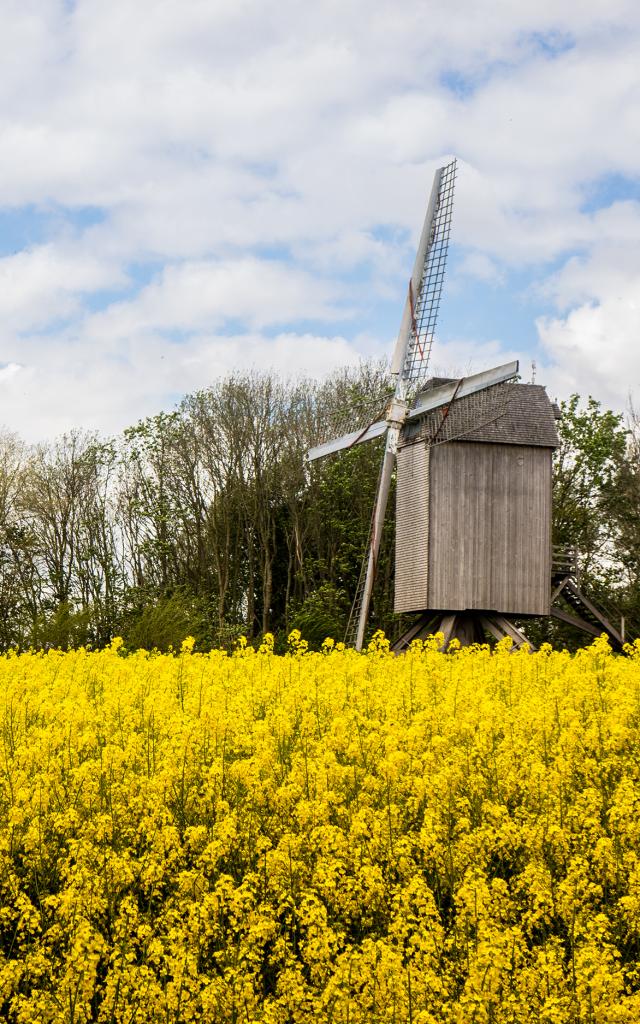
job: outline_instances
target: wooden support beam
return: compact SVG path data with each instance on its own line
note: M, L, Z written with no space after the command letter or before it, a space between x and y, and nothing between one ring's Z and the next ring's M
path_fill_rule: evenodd
M622 638L619 630L611 624L604 614L598 609L580 589L575 581L570 581L570 589L577 599L584 607L602 626L602 630L610 635L622 647ZM600 633L595 634L600 636Z
M435 629L436 632L441 632L444 637L444 644L445 648L453 637L456 620L456 616L454 612L453 614L447 614L442 617L439 623L436 624Z
M551 605L558 597L566 585L570 580L570 576L565 576L552 592L550 601Z
M485 643L485 631L499 641L508 636L512 639L515 650L526 644L533 651L535 647L522 631L509 619L498 613L484 613L473 611L439 613L434 616L433 612L425 611L395 642L391 648L394 653L400 653L408 648L414 639L421 639L439 632L443 634L444 640L441 650L446 651L452 639L457 639L462 646L469 646L475 643Z
M436 620L432 612L425 612L419 616L417 620L392 644L391 649L394 653L399 653L408 648L413 640L418 639L422 639L436 631L435 626Z
M474 644L481 644L485 642L485 637L480 618L477 613L462 612L455 616L453 635L459 642L461 646L470 646Z
M517 628L511 621L498 613L488 615L484 615L480 616L480 620L484 629L486 629L498 641L503 640L505 636L509 636L512 640L517 650L525 644L533 651L535 647L522 631Z
M551 613L552 616L570 625L595 637L599 637L606 630L598 628L580 617L572 615L557 607L551 606Z

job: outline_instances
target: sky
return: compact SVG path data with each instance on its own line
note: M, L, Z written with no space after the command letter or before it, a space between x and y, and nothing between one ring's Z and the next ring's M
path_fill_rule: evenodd
M519 357L523 379L545 384L554 399L578 391L620 411L640 395L640 9L637 0L493 0L392 0L1 0L0 22L0 424L35 442L77 427L109 434L176 404L182 396L234 370L274 370L286 376L321 376L335 368L391 355L434 171L455 155L459 163L450 257L432 361L434 373L467 374Z

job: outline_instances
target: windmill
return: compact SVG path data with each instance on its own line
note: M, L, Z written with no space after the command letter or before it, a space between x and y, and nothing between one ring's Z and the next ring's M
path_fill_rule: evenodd
M372 518L368 550L353 606L351 620L355 627L355 645L358 650L362 648L375 576L377 560L400 432L409 412L409 402L426 376L432 347L445 271L451 223L456 172L456 159L436 171L404 307L400 330L392 359L391 372L396 378L395 390L383 421L379 421L363 431L354 431L308 451L309 462L355 445L385 435L384 451Z
M499 639L508 635L518 647L528 640L513 618L554 615L592 632L602 627L617 644L619 634L583 596L574 577L558 576L552 557L552 454L559 443L556 427L557 410L541 385L519 383L517 360L462 379L427 378L444 278L451 225L456 171L455 159L435 173L391 365L396 385L382 416L312 448L306 455L310 462L384 436L384 449L372 515L368 546L352 608L347 639L359 650L363 647L390 485L396 470L395 612L418 613L418 618L395 646L399 650L416 638L441 630L447 642L455 636L464 644L483 640L486 632ZM561 593L578 617L551 605Z

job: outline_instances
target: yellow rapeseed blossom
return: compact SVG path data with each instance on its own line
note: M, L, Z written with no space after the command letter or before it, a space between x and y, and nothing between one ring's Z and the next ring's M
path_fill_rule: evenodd
M178 1022L294 1024L635 1024L640 1018L640 643L614 657L603 638L574 656L550 650L511 652L509 643L440 653L441 636L413 643L407 655L394 657L380 632L360 655L328 639L316 655L293 630L287 656L274 654L274 637L266 633L257 652L241 637L234 653L197 654L190 636L174 654L126 653L119 637L104 651L10 653L0 659L0 888L0 1020L15 1024L136 1024Z

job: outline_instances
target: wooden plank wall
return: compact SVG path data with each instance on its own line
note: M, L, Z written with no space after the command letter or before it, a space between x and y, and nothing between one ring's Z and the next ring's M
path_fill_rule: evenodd
M429 447L419 442L399 449L397 459L395 577L395 612L403 612L426 608L428 603L429 499Z
M448 610L482 609L511 614L549 614L551 553L551 450L543 447L466 442L452 442L432 448L430 463L430 499L428 608Z

